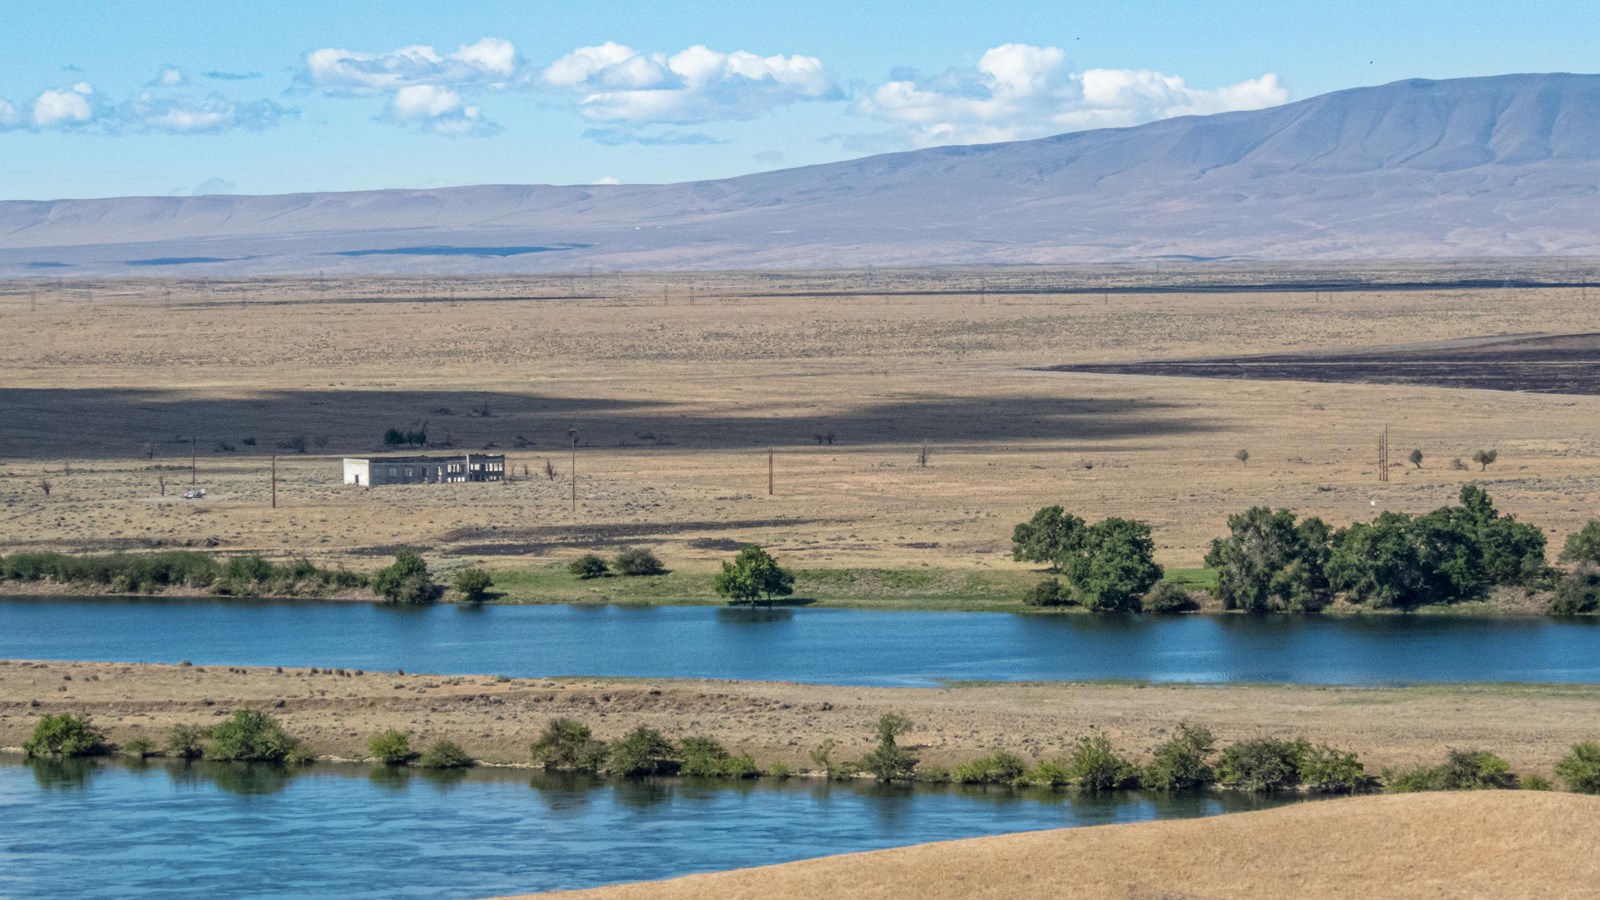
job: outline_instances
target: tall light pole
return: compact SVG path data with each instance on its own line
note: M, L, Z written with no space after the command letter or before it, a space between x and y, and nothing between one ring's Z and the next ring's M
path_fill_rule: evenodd
M568 431L571 442L571 510L576 512L576 450L578 442L578 434L577 430L569 427Z

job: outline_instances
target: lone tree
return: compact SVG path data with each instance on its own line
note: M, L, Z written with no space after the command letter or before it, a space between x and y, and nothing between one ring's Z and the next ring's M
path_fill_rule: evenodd
M1418 469L1422 468L1422 463L1424 456L1420 449L1413 449L1408 456L1409 461Z
M1487 466L1497 461L1497 450L1493 449L1481 449L1474 452L1472 460L1480 465L1480 471L1486 471Z
M793 593L794 574L779 566L774 558L758 545L747 545L740 550L733 562L724 562L715 579L715 589L718 594L728 598L730 603L746 603L754 606L758 601L770 603L775 596L787 596Z
M862 768L871 773L881 782L912 777L918 759L897 744L897 738L911 730L912 722L903 715L891 712L881 716L876 727L879 745L862 759Z
M485 570L473 567L461 570L455 575L454 586L464 599L470 602L480 602L487 598L489 590L493 587L492 576Z
M405 603L430 603L436 599L441 590L433 581L426 563L418 553L409 549L396 552L394 563L376 573L372 581L373 590L390 602Z
M1235 457L1237 459L1243 464L1247 464L1250 455L1247 449L1242 448L1236 452Z

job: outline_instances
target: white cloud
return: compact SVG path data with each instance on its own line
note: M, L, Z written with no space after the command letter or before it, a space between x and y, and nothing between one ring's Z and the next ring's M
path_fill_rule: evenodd
M607 186L612 185L619 185L623 182L618 178L613 176L607 176L596 179L590 183L593 185L603 185Z
M433 85L410 85L395 91L385 118L413 127L418 130L453 136L475 135L491 133L498 127L483 117L479 107L465 104L457 91Z
M955 70L931 79L910 78L887 82L857 103L859 112L900 125L904 141L917 146L1014 140L1091 128L1128 126L1175 116L1263 108L1287 102L1287 94L1272 73L1212 90L1191 87L1180 77L1147 70L1111 69L1071 70L1061 49L1009 43L986 51L973 70Z
M165 87L177 86L183 84L185 80L183 74L179 69L172 67L167 67L160 72L155 83Z
M670 56L659 53L648 54L610 42L601 45L579 48L548 65L539 76L543 85L578 93L581 113L590 120L637 124L681 124L750 119L781 106L806 101L840 99L842 95L818 58L799 55L760 56L744 51L725 53L697 45Z
M14 105L0 98L0 129L8 129L17 127L24 123L25 117Z
M432 46L414 45L383 53L369 53L333 48L316 49L306 55L306 67L299 77L301 82L335 95L374 95L395 91L408 86L432 85L439 86L482 85L502 86L514 76L518 67L515 47L512 42L486 36L474 44L461 46L454 53L440 54Z
M35 127L68 126L86 123L94 116L88 98L94 91L87 82L79 82L69 89L59 90L47 90L41 93L33 104L32 122Z

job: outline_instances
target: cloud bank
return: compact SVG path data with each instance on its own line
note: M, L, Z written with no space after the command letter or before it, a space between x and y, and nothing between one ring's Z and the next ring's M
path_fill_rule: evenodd
M0 99L0 130L53 131L78 131L117 134L131 133L216 134L238 129L257 131L273 127L297 115L297 111L267 100L240 102L215 93L201 95L185 90L166 90L186 83L178 69L164 69L150 88L120 102L104 97L87 82L40 92L31 103L17 104Z
M898 126L901 136L915 146L1016 140L1068 131L1129 126L1170 117L1264 108L1287 102L1288 94L1272 73L1216 89L1191 88L1183 78L1149 70L1125 69L1072 70L1060 48L1008 43L985 51L974 69L959 69L926 79L911 75L886 82L855 102L857 112Z

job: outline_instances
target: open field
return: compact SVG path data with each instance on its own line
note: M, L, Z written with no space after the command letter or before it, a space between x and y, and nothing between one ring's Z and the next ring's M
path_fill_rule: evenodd
M1040 371L1044 366L1347 350L1498 335L1600 332L1600 311L1580 286L1518 287L1467 272L1440 288L1419 284L1441 273L1390 268L1379 274L1406 289L1361 286L1373 272L1316 273L1315 288L1299 289L1282 272L1222 269L1194 274L1011 270L860 274L721 274L474 279L14 282L0 288L0 370L0 548L90 550L212 544L222 551L308 552L315 560L370 569L394 546L419 545L444 564L536 569L592 548L649 545L675 570L705 573L745 540L767 544L788 566L1004 573L1021 571L1008 557L1010 526L1053 501L1089 518L1117 514L1152 521L1162 564L1194 567L1230 513L1263 502L1346 523L1389 509L1420 512L1452 501L1462 482L1483 481L1501 509L1546 527L1556 542L1600 509L1600 398L1402 385L1248 381ZM367 489L341 485L338 456L373 451L386 428L425 424L432 441L508 452L514 483ZM1381 485L1374 470L1376 434L1387 423L1396 460L1415 446L1426 454L1421 470L1403 464ZM1492 446L1501 460L1486 473L1451 470L1449 460ZM206 500L186 502L192 434ZM570 509L571 427L577 430L578 509ZM279 508L269 507L269 453L279 452ZM1517 278L1562 280L1563 267L1526 265ZM767 448L774 448L774 495L767 496ZM303 437L308 454L277 448Z
M1054 758L1095 727L1140 761L1181 720L1206 724L1222 742L1258 737L1306 738L1359 752L1369 769L1439 762L1448 748L1493 750L1524 774L1545 773L1578 741L1600 739L1600 685L1438 685L1392 688L1255 685L1199 686L1130 683L960 684L938 689L843 687L760 682L508 679L366 672L360 675L290 669L0 661L0 747L20 747L41 714L64 712L90 715L117 742L142 736L160 746L174 724L210 724L242 705L268 710L320 755L362 759L368 738L389 727L408 730L417 746L446 737L477 757L495 763L528 763L528 746L554 716L579 719L607 741L643 724L674 738L706 734L763 762L810 769L810 751L829 738L839 743L834 759L857 759L872 747L874 723L886 712L903 712L915 725L902 742L929 764L951 765L1002 748L1032 758Z
M1592 898L1600 867L1592 851L1592 837L1600 823L1600 798L1523 791L1359 797L1211 818L1059 830L931 844L558 895L592 900L844 897L879 898L1106 898L1110 900L1184 900L1206 897L1251 898Z

